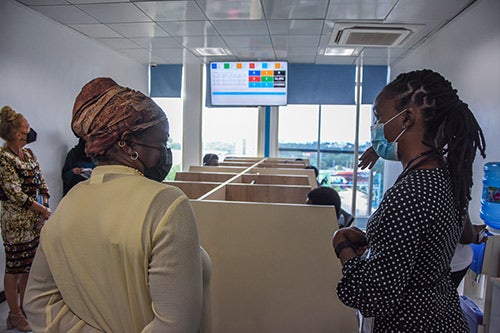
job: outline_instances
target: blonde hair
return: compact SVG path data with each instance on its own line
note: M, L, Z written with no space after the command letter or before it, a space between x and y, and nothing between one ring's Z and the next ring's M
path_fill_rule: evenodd
M0 111L0 136L3 140L7 141L11 141L14 137L15 133L20 127L24 118L22 114L16 112L9 106L4 106Z

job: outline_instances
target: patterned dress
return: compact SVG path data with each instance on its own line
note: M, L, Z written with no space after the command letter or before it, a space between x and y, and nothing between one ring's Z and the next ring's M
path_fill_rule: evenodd
M6 253L6 273L16 274L29 272L31 265L39 240L40 231L33 227L39 218L39 213L28 209L36 199L38 194L49 198L48 190L35 155L29 148L23 148L24 159L19 158L4 145L0 150L0 197L2 201L2 211L0 220L2 237Z
M355 257L347 261L343 269L343 276L337 287L337 294L343 303L359 310L366 317L374 317L374 332L469 332L468 326L460 306L457 290L452 286L450 278L450 263L463 226L454 203L450 179L443 169L417 169L410 172L387 191L379 207L369 220L367 229L370 251L368 258Z

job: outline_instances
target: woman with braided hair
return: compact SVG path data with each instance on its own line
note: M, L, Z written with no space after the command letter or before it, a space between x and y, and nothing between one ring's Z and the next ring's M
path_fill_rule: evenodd
M337 294L343 303L359 310L366 331L383 332L469 332L468 325L460 306L458 293L450 281L450 262L464 226L464 216L467 211L472 183L472 166L477 149L485 158L485 144L482 131L467 105L458 97L457 92L443 76L431 70L421 70L401 74L384 88L375 100L374 115L377 121L371 128L372 146L360 158L360 168L371 167L379 157L401 161L403 170L392 187L387 190L379 207L370 218L367 226L366 235L358 229L346 228L338 230L333 237L332 244L343 266L343 276L337 287ZM362 256L368 242L369 251Z

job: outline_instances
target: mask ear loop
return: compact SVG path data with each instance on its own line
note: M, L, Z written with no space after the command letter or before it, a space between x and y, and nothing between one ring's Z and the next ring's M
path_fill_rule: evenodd
M402 126L402 130L398 136L393 140L393 142L397 142L400 137L405 133L408 128L403 125ZM391 118L390 120L385 123L384 124L384 125L388 123L400 115L408 110L408 108L406 108L400 112L396 115Z
M395 138L393 142L397 142L400 137L405 133L408 128L409 127L404 127L400 134Z

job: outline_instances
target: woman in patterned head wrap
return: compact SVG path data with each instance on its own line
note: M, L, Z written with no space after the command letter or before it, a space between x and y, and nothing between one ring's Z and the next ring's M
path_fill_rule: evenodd
M42 232L40 247L34 262L26 296L26 312L34 331L68 332L74 330L81 332L195 332L199 329L202 312L202 266L196 221L188 198L177 188L161 183L170 169L171 155L166 145L169 136L167 119L163 111L148 97L141 93L119 85L109 78L97 78L86 84L76 99L73 111L72 128L76 135L86 140L86 152L98 163L89 180L78 183L63 199Z

